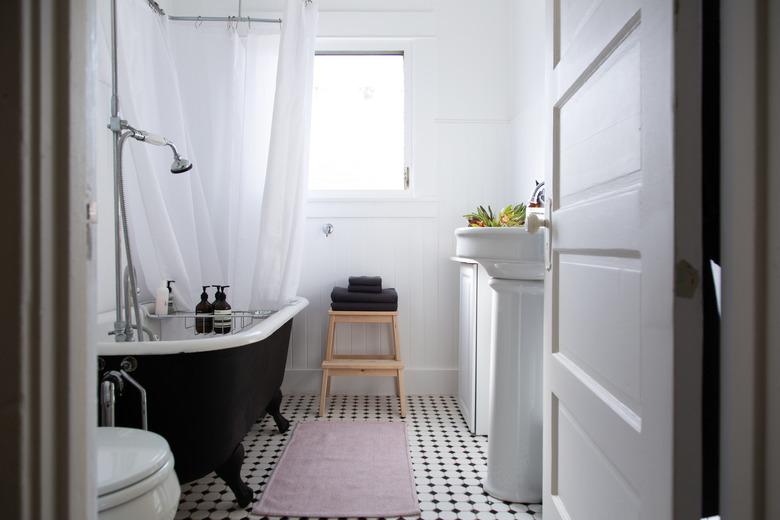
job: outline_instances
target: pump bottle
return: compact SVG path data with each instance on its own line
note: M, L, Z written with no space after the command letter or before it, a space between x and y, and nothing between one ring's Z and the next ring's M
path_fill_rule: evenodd
M174 301L173 296L171 284L176 282L174 280L167 280L168 300L167 299L168 314L171 315L175 313Z
M202 286L201 302L196 305L195 312L196 312L195 327L197 333L211 333L213 330L213 319L214 309L212 304L208 300L207 286Z
M232 327L232 313L231 306L227 303L225 291L223 290L231 286L228 285L224 286L217 286L217 294L215 295L214 312L214 332L218 334L226 334L230 332Z

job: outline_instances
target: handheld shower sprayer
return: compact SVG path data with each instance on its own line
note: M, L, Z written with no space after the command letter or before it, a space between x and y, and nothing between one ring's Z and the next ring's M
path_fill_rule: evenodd
M143 328L141 309L138 299L136 278L130 246L127 212L122 165L122 149L128 138L158 146L166 146L172 149L173 161L170 168L171 173L177 174L192 170L192 163L180 155L173 142L164 137L134 128L114 113L109 124L109 129L114 133L114 186L115 226L116 316L113 333L117 341L125 341L132 340L132 336L126 332L132 329L131 325L122 320L122 304L121 271L122 267L121 248L120 242L124 242L125 257L128 276L128 283L124 291L131 296L138 332L137 341L143 341Z
M158 146L167 146L171 148L174 158L170 168L171 173L176 174L183 173L189 171L193 166L191 162L179 154L173 142L162 136L133 128L128 125L127 129L131 132L130 136L139 141Z

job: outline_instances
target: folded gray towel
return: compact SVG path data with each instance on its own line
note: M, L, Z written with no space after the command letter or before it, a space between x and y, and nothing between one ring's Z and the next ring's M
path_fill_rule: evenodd
M332 302L367 303L391 303L396 304L398 300L397 292L392 288L385 289L378 293L371 293L351 292L343 287L335 287L332 291L331 296Z
M349 285L347 288L349 292L368 293L382 293L382 285Z
M380 276L350 276L349 279L349 285L359 285L378 286L382 286L382 281Z
M397 303L381 303L359 302L333 302L331 305L332 310L337 311L358 311L381 312L397 311Z

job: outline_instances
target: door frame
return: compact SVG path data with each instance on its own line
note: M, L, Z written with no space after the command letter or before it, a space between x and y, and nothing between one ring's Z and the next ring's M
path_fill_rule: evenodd
M674 300L673 453L673 518L701 518L703 489L702 469L703 371L703 320L702 273L706 272L703 255L702 139L703 47L703 13L702 0L675 2L673 46L674 116L674 230L675 296Z
M704 36L703 31L703 2L709 0L693 0L685 2L674 2L673 64L674 114L674 264L674 305L673 446L672 518L688 519L701 519L704 489L702 469L703 407L703 358L704 354L702 277L705 272L703 250L703 148L702 113Z
M3 119L1 145L5 183L0 193L0 208L8 242L0 259L0 265L11 288L6 294L0 320L4 336L3 361L0 365L2 388L0 439L3 445L1 492L5 517L22 519L91 519L96 517L95 460L91 447L96 421L95 344L89 332L94 310L95 277L87 209L94 184L93 145L93 86L96 80L94 0L5 0L0 35L5 74L0 77L0 114Z
M780 36L768 28L780 25L780 3L775 0L721 0L721 220L722 268L721 383L720 501L722 518L768 519L780 516L780 498L776 492L780 484L780 448L775 440L780 436L780 297L780 278L776 270L780 262L780 215L774 203L780 196L780 155L775 144L780 137L780 102L769 94L780 86Z

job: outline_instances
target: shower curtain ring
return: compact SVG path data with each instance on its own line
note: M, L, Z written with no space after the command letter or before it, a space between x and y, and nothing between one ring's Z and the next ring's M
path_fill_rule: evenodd
M203 23L202 16L199 15L196 20L195 23L195 28L199 28Z

